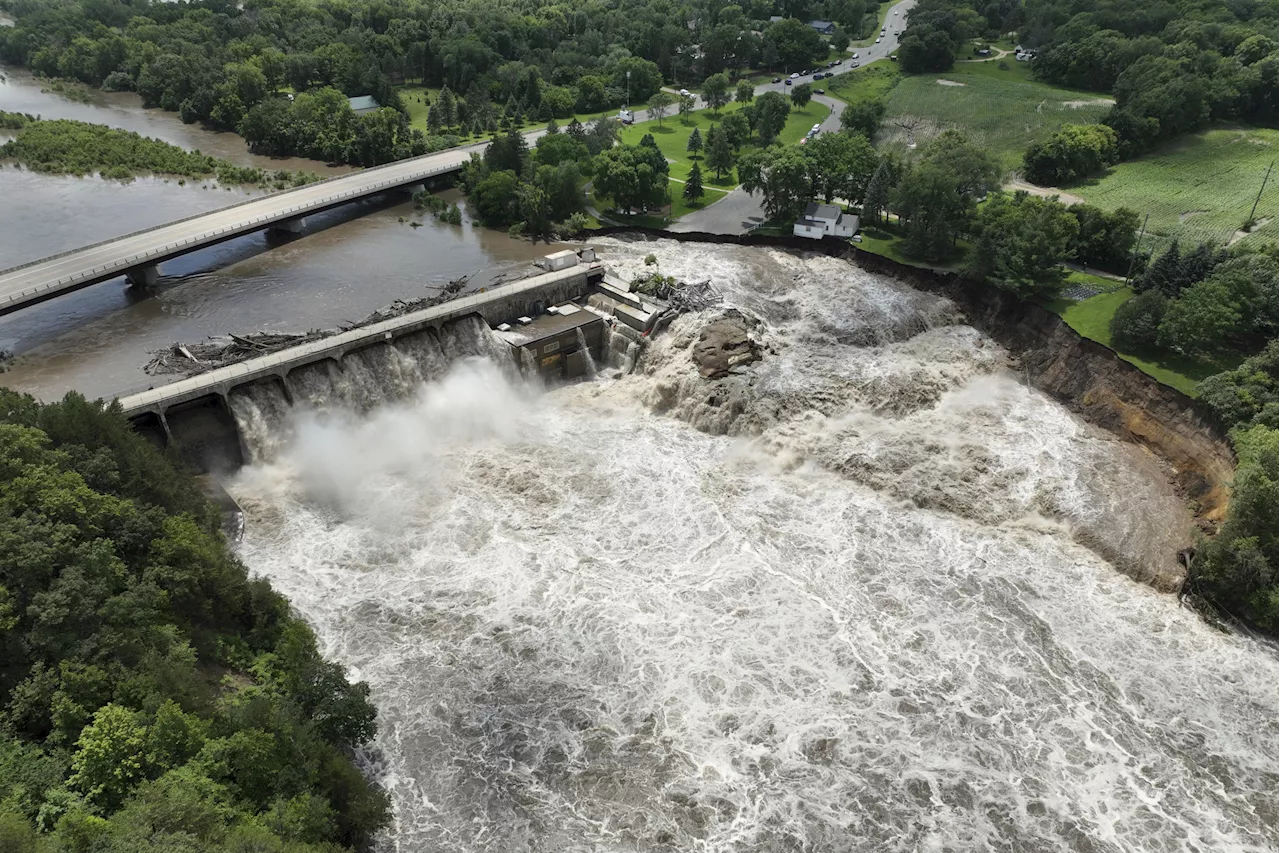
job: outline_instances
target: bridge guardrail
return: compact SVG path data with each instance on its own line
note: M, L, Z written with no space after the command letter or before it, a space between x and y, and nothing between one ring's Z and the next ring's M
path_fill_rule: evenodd
M423 172L379 182L361 189L354 189L321 198L307 204L295 206L277 214L261 216L248 222L211 231L141 253L132 255L114 263L95 268L91 271L61 278L56 282L24 290L5 299L6 304L16 301L25 301L27 297L72 283L111 269L126 271L148 257L167 253L180 246L201 241L231 231L245 231L256 230L251 227L267 221L278 221L300 211L304 215L309 211L343 198L370 195L382 189L402 185L460 168L463 164L436 167ZM98 247L129 239L199 218L216 214L248 204L262 202L266 196L245 201L224 208L195 215L30 262L0 272L3 275ZM351 177L347 174L286 191L275 195L307 189L321 183ZM397 161L393 163L352 174L361 174L402 164L407 161Z
M358 170L342 175L337 175L304 185L248 199L217 209L194 214L137 231L121 235L0 270L0 276L88 250L135 237L210 215L227 211L246 205L261 202L264 198L277 197L310 189L325 184L349 179L355 175L364 175L401 166L408 162L434 157L447 152L466 151L483 149L488 143L481 143L470 146L462 146L407 159ZM406 183L433 175L439 172L456 169L460 166L441 166L412 177L381 182L374 187L398 183ZM348 194L359 192L367 195L368 190L350 190Z

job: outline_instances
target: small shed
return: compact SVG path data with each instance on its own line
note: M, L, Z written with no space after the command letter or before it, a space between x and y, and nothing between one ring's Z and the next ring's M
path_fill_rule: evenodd
M562 270L577 265L580 259L578 253L570 248L561 251L549 254L536 261L537 265L551 272Z
M793 235L819 239L824 236L851 237L858 229L860 222L858 216L845 213L836 205L810 202L802 215L793 226Z

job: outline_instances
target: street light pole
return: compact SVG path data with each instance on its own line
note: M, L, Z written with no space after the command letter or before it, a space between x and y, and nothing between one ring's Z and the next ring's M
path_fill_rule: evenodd
M629 91L631 72L632 71L628 70L626 72L627 98L627 107L630 108L630 98Z

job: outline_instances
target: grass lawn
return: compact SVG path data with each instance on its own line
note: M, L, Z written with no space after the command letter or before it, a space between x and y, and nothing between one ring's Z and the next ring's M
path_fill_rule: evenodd
M693 128L697 127L705 140L708 129L723 116L743 108L743 104L733 102L722 109L719 116L708 110L695 111L685 121L676 116L664 118L661 123L654 121L639 123L623 129L620 139L623 144L637 145L646 133L652 133L659 148L670 163L670 177L682 180L687 178L693 162L686 146ZM824 121L830 111L824 105L812 101L801 109L793 107L786 124L778 139L781 144L788 145L798 143L814 124ZM728 172L718 181L714 172L706 168L704 161L702 165L704 186L710 189L715 187L730 188L737 186L736 174ZM744 145L739 155L757 150L757 146ZM673 184L673 195L677 192L675 188L683 185ZM701 163L704 155L699 155Z
M900 248L900 230L897 224L892 222L883 222L878 225L869 226L864 225L859 232L862 237L862 242L855 245L865 251L885 256L906 265L946 272L955 272L960 269L969 248L965 241L959 241L954 257L949 261L932 263L904 255Z
M1163 384L1168 385L1192 397L1196 396L1195 386L1200 381L1216 373L1236 367L1243 359L1238 357L1227 357L1220 359L1195 359L1168 353L1134 355L1117 351L1117 355ZM1081 335L1113 349L1109 324L1117 308L1135 295L1128 287L1119 287L1111 292L1105 293L1077 302L1059 298L1046 302L1045 307L1062 317L1067 324ZM1073 273L1072 278L1085 274Z
M885 97L903 79L895 64L879 60L864 67L839 74L825 87L828 95L849 104Z
M1026 149L1066 124L1086 124L1098 122L1109 110L1111 101L1096 94L1058 88L1030 80L1024 63L1007 62L1008 70L999 69L997 62L958 63L952 72L904 77L888 92L885 129L877 138L879 147L907 154L910 137L918 144L923 144L942 131L955 126L967 132L971 139L990 150L1009 171L1019 167ZM895 121L916 121L912 132L895 125Z
M1105 176L1069 188L1070 192L1106 210L1126 206L1144 216L1151 213L1142 247L1159 252L1173 238L1188 246L1207 240L1228 241L1247 219L1269 167L1275 158L1279 136L1276 130L1240 127L1215 129L1180 138L1169 147L1112 168ZM1276 214L1280 199L1276 173L1273 169L1258 206L1258 227L1242 240L1252 242L1278 239Z

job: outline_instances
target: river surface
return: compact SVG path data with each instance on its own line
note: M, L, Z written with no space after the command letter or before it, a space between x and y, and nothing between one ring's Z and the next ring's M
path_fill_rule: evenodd
M452 227L422 216L420 229L400 221L415 218L407 198L388 195L307 217L307 233L295 239L258 232L166 262L159 286L136 290L118 278L0 319L0 350L16 355L0 382L44 399L57 399L69 390L107 397L181 378L173 376L149 377L143 370L151 350L216 335L260 330L303 331L359 320L396 299L428 296L449 280L468 274L474 288L529 270L529 261L562 247L531 244L469 223ZM126 182L38 174L7 165L0 174L0 270L236 202L257 191L154 176ZM133 93L95 93L93 104L78 104L46 91L25 72L1 68L0 108L119 126L247 165L324 171L323 165L308 161L278 161L247 154L241 138L182 124L175 113L143 109ZM462 202L459 192L448 191L448 200Z
M646 352L635 375L534 390L475 354L486 348L457 332L397 357L396 375L426 378L399 400L357 416L244 397L235 410L257 460L228 486L248 513L241 558L280 589L316 629L324 650L370 683L381 726L368 760L392 794L396 822L381 842L385 851L763 851L1266 851L1276 849L1277 666L1273 649L1210 629L1190 611L1123 574L1133 562L1173 560L1189 529L1185 511L1156 460L1086 424L1005 369L1005 352L961 320L951 303L833 259L760 249L600 241L604 261L628 278L653 251L664 274L717 281L731 305L758 319L764 361L713 387L698 378L689 351L706 316L683 316Z

